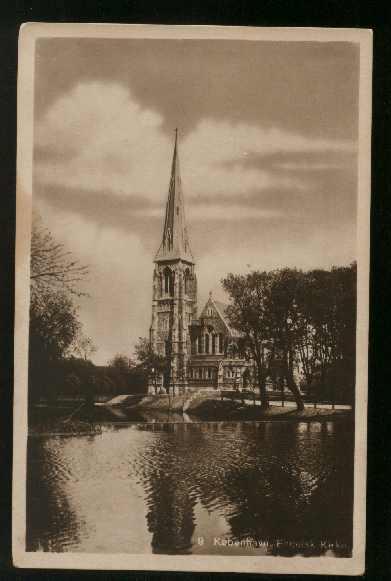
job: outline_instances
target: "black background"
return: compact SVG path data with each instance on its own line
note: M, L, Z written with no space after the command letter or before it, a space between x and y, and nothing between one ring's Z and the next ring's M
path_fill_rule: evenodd
M101 0L72 2L68 0L9 1L3 0L0 6L0 152L1 207L0 218L0 413L0 579L20 579L71 580L80 578L106 580L164 580L168 578L193 579L230 578L279 579L279 575L242 575L163 573L141 573L33 571L13 569L11 558L11 480L12 458L12 408L15 210L17 41L19 25L28 21L67 22L109 22L132 23L246 25L253 26L306 26L372 28L374 32L374 54L371 241L371 305L369 355L368 488L367 501L367 551L365 580L391 580L391 515L390 492L391 487L389 422L390 412L390 390L389 379L391 356L387 329L391 327L388 296L391 288L389 262L391 214L390 208L391 190L391 3L335 0L271 0L247 2L240 0L162 2ZM319 579L319 576L288 575L286 579ZM321 576L327 579L338 579L333 576Z

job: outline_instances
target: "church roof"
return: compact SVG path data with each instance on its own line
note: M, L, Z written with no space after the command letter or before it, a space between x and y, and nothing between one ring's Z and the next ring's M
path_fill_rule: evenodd
M220 316L224 323L229 333L233 337L240 337L242 334L231 326L227 317L226 312L229 305L220 301L214 300L210 292L209 298L202 312L206 311L208 305L212 305Z
M161 245L155 257L155 261L175 260L180 259L194 264L194 259L190 247L186 225L181 181L179 163L177 129L175 135L175 141L168 196L166 207L164 226Z

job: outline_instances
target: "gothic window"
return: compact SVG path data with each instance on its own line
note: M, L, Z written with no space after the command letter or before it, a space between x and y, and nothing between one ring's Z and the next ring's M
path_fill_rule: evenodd
M219 341L219 350L218 348L219 353L223 353L224 352L223 345L223 337L222 333L219 333L218 337Z
M212 337L212 354L215 354L216 352L216 340L217 338L215 334L213 334Z
M189 295L190 291L191 283L191 277L190 272L188 268L186 268L184 275L184 280L185 294Z
M207 334L205 334L205 353L209 354L209 335Z
M174 273L167 267L166 267L163 272L164 276L164 290L165 294L170 294L168 295L173 296L174 286Z

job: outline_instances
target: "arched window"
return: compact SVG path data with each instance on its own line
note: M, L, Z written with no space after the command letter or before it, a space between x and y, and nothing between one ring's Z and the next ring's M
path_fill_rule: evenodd
M165 294L170 294L168 295L173 296L174 286L174 273L167 267L166 267L163 272L164 276L164 290Z
M223 353L224 352L223 343L223 337L222 333L219 333L218 337L219 341L219 353Z
M205 353L209 354L209 334L205 334Z
M215 354L216 352L216 344L217 340L216 342L217 337L214 333L212 336L212 354Z
M184 291L186 295L189 295L191 288L191 276L190 271L187 267L185 270L184 277Z
M198 353L201 354L202 354L202 345L203 341L202 340L202 336L199 336L198 340L197 338L198 344Z

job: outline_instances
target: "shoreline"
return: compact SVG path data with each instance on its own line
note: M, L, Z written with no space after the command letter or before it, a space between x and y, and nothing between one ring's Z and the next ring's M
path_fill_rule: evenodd
M209 400L198 406L197 413L194 409L186 413L180 412L156 413L156 409L145 410L145 415L136 410L132 419L132 409L128 409L123 419L107 418L76 419L66 423L62 420L52 418L34 423L28 430L28 436L65 436L98 435L102 433L102 426L107 425L129 426L134 425L146 426L181 425L220 423L264 423L273 422L320 423L332 421L344 422L354 424L354 415L353 410L340 410L307 408L299 412L294 408L273 406L266 410L260 411L259 406L255 407L248 406L240 408L233 408L231 403L231 409L221 409L229 407L224 405L216 405L216 399L213 403Z

